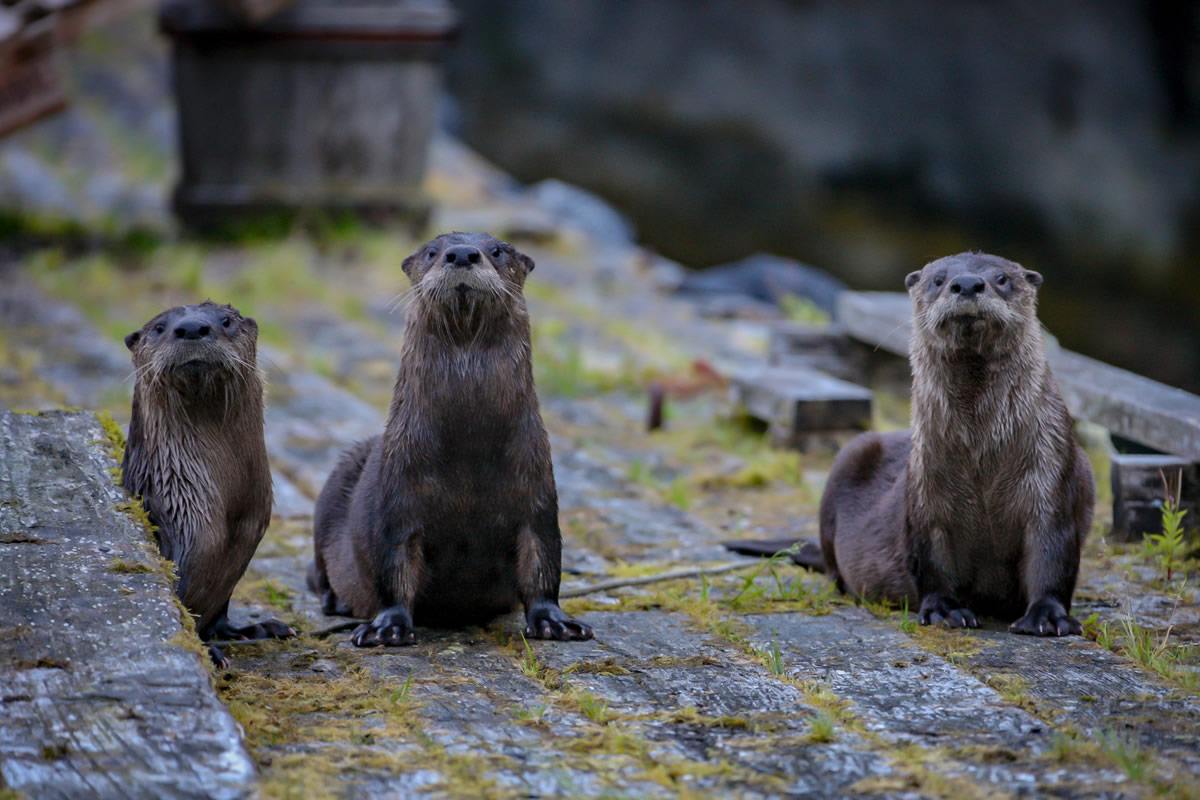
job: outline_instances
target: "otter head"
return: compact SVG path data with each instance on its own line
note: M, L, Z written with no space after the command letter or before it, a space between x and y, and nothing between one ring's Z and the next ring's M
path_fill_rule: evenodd
M979 253L964 253L939 259L908 275L905 281L914 308L914 337L929 347L947 351L972 351L982 353L1009 345L1031 332L1039 331L1036 315L1036 293L1043 280L1041 275L1000 257Z
M201 398L207 390L218 389L235 380L259 380L256 357L257 325L254 319L242 316L236 308L207 301L201 304L175 307L165 310L125 337L125 343L131 352L136 376L135 386L140 390L165 391L188 398Z
M451 338L466 337L473 340L478 332L492 321L514 315L525 316L522 292L526 277L534 268L534 261L507 243L487 234L454 232L436 237L404 260L402 268L413 284L414 308L430 322L429 329Z

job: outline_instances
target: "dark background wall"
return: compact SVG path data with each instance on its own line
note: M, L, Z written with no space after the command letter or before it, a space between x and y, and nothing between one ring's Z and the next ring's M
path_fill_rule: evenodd
M449 64L449 87L457 102L457 123L468 142L523 180L558 177L599 192L632 217L644 242L690 266L703 267L762 250L795 257L838 274L856 287L899 289L904 274L935 257L969 248L998 252L1046 272L1042 319L1069 346L1195 391L1200 384L1200 3L1102 0L905 0L704 2L697 0L457 0L467 23Z

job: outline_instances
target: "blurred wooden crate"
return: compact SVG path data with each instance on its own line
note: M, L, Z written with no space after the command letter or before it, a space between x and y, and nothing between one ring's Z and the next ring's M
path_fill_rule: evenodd
M440 87L440 56L457 27L457 16L444 0L303 0L261 22L247 24L207 2L168 0L160 15L160 27L172 40L173 81L178 108L182 170L172 204L184 223L202 228L259 213L288 212L301 209L338 210L402 217L422 226L430 208L421 190Z
M149 8L155 0L20 0L0 6L0 138L66 107L68 99L56 66L56 54L60 48L70 45L86 32L124 14Z

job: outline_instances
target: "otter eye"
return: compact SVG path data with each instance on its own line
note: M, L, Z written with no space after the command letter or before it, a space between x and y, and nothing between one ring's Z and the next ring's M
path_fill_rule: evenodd
M491 251L491 255L496 258L499 258L501 254L501 248L498 246L494 246Z
M159 323L154 328L155 332L159 334L163 333L165 330L165 326L163 323Z
M436 249L430 249L427 254L427 260L433 260L437 253Z
M996 281L997 285L1001 286L1005 285L1008 281L1007 276L1003 275L1003 274L998 277Z
M934 285L940 287L944 282L944 278L941 276L939 276L934 278Z
M226 328L230 327L231 323L231 318L227 316L224 316L221 321L222 326Z

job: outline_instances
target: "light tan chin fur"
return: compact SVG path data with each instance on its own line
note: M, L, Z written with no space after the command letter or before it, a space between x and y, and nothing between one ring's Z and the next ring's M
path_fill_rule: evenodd
M506 319L515 314L525 316L524 301L520 293L509 286L494 269L482 268L463 270L439 267L426 274L413 288L415 302L409 308L426 319L426 329L443 341L460 343L473 347L486 333L489 325ZM471 289L462 296L457 288L462 283Z
M935 351L973 351L981 355L1006 348L1017 347L1029 329L1040 330L1034 308L1026 309L1026 302L1009 303L995 298L989 297L973 302L963 302L941 297L931 307L917 309L914 336L920 336L923 347ZM978 316L980 320L968 326L959 322L954 318L967 314Z

